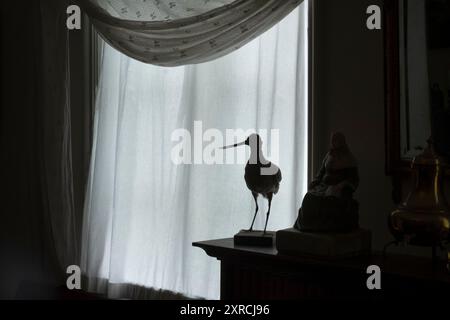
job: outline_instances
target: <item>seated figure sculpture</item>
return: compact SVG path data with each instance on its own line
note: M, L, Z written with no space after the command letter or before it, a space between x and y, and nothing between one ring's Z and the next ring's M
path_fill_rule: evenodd
M331 139L331 143L330 148L324 159L321 167L315 179L310 183L308 191L303 200L294 228L306 232L333 232L338 233L347 232L351 232L359 227L359 217L358 213L359 205L357 201L353 199L353 194L357 187L359 182L357 163L347 145L345 137L342 133L333 133Z

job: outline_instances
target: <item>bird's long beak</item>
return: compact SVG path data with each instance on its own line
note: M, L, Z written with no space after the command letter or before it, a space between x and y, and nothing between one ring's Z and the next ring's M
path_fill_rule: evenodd
M222 149L227 149L232 148L246 144L245 143L245 141L242 141L244 142L233 144L235 145L224 146L220 148Z

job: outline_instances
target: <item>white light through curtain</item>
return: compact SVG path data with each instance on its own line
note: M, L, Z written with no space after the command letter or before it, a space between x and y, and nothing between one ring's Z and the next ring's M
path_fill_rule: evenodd
M224 133L226 129L280 129L279 163L283 176L279 193L274 197L268 229L275 230L293 226L306 187L307 131L307 69L306 4L302 4L275 27L239 50L218 60L202 64L171 68L147 65L132 59L107 46L104 50L96 109L93 155L86 201L83 234L82 267L89 280L89 289L106 292L113 297L134 296L129 292L124 292L122 284L134 284L138 286L166 290L196 297L219 298L219 262L205 254L201 249L192 247L194 241L230 237L239 230L250 226L254 210L253 198L243 179L244 165L175 165L171 160L171 150L176 143L171 141L172 132L181 127L193 132L194 121L202 121L203 129L215 128ZM260 199L260 212L255 227L263 228L267 201Z

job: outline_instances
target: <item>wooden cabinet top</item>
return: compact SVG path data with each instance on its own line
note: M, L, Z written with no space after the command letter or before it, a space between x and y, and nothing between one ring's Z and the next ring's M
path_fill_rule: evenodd
M387 254L385 258L381 253L375 252L368 256L349 258L342 258L332 260L301 256L294 256L279 254L275 247L266 248L262 247L238 246L234 245L233 238L227 238L198 242L194 242L192 246L201 248L210 256L229 263L251 264L261 266L261 268L284 268L288 271L305 270L312 270L326 273L327 271L334 272L344 271L349 272L366 273L367 267L371 265L378 265L384 275L388 275L405 278L413 278L419 281L436 281L450 286L450 273L447 271L445 263L441 262L433 264L431 258L393 254Z

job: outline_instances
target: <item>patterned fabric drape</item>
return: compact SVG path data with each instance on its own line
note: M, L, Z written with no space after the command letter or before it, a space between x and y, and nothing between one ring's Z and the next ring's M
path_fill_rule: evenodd
M270 28L281 20L302 2L302 0L184 0L180 1L168 0L80 0L83 7L104 39L112 46L126 55L146 63L162 66L174 66L206 62L223 56L241 47Z

